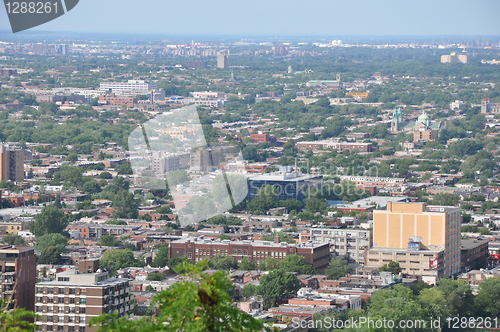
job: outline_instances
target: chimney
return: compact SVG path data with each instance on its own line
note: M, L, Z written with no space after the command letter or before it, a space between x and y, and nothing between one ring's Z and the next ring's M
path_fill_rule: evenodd
M274 241L274 243L280 243L280 240L279 236L275 236Z

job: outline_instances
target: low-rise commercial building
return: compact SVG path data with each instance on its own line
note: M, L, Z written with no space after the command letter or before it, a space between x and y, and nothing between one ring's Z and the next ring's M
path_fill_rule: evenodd
M169 259L173 258L186 256L190 262L195 263L203 259L208 259L212 258L218 254L226 255L234 258L240 264L243 257L247 257L254 261L264 260L269 257L277 259L284 259L286 256L295 254L304 257L307 263L311 264L315 268L319 270L326 268L329 262L330 256L329 244L305 243L292 244L284 242L259 241L247 240L240 241L220 240L213 240L199 237L181 239L171 242L169 248Z

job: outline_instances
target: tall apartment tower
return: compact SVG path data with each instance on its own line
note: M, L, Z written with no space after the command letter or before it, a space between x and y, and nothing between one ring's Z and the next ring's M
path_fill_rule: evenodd
M364 265L379 267L391 261L399 262L405 274L427 276L436 278L440 276L452 276L460 271L460 227L462 220L460 208L444 206L428 206L424 203L388 203L386 209L375 210L373 216L373 247L369 250Z
M229 57L226 55L219 55L217 58L217 68L222 69L228 69L229 67Z
M23 308L34 311L34 306L33 302L35 295L36 271L36 256L34 252L34 247L28 246L0 245L0 298L7 300L12 300L9 305L10 308Z
M107 272L98 271L92 272L97 267L94 261L89 262L80 262L80 270L68 270L57 274L54 281L36 283L36 296L35 300L36 312L40 317L36 322L37 331L87 332L97 331L98 327L88 327L89 320L104 313L118 312L119 317L128 315L134 307L128 302L131 300L129 280L122 278L110 278Z
M24 180L24 150L17 148L10 148L0 145L0 180L20 181Z

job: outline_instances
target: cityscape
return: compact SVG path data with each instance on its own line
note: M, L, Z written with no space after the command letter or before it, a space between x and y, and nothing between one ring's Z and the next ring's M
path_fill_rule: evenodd
M500 316L500 61L500 37L492 29L453 34L386 33L387 21L370 34L329 33L277 34L241 33L237 25L233 34L215 34L216 23L203 34L145 33L54 31L55 23L20 33L0 31L0 305L1 331L85 332L108 331L280 331L292 332L359 331L473 331L498 329ZM62 22L79 11L76 0ZM82 20L75 17L75 30Z

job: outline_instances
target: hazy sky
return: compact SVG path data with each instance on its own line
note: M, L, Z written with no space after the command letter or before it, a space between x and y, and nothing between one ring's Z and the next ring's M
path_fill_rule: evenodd
M79 4L67 14L53 21L28 31L62 31L144 33L206 35L216 34L235 35L306 36L315 35L330 36L359 35L500 35L500 0L327 0L166 0L80 0ZM0 30L10 30L5 8L0 8Z

